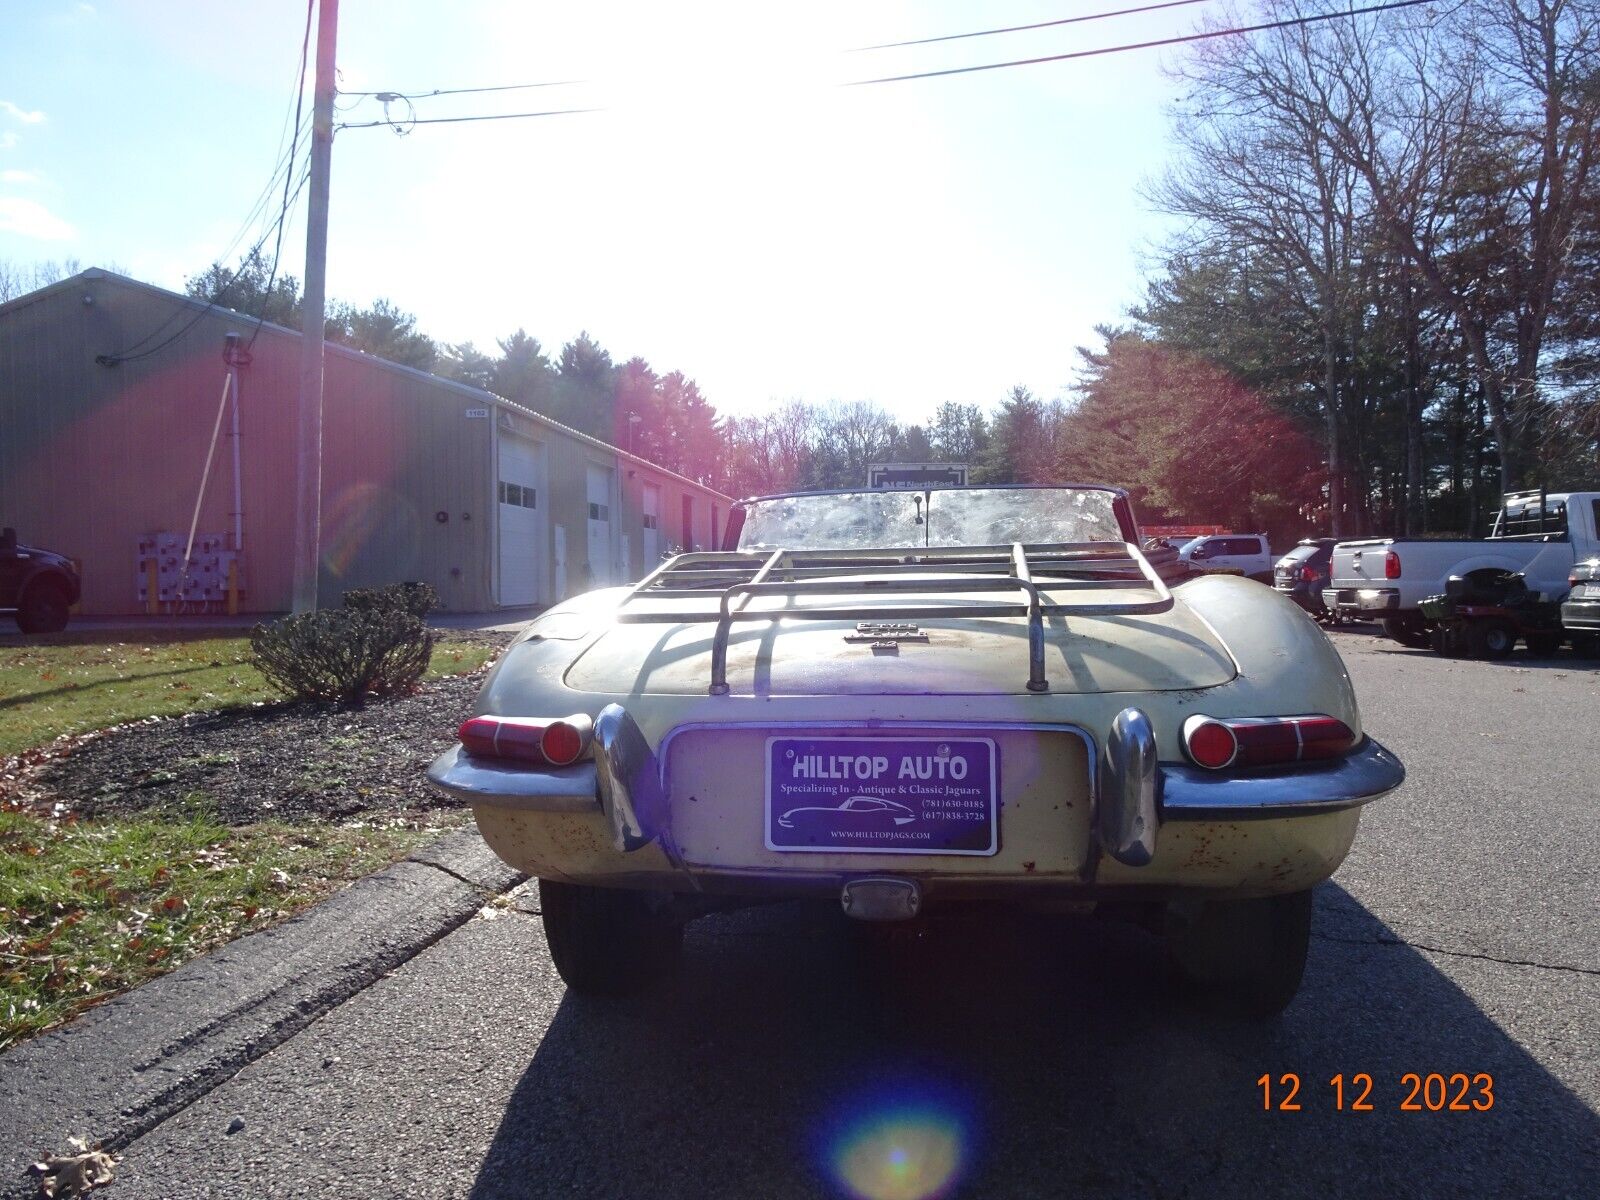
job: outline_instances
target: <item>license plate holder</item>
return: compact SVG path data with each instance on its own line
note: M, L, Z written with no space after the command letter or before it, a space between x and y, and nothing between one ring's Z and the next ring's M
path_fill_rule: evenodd
M766 849L785 852L988 856L998 852L999 760L994 739L974 736L885 738L776 736L766 739L764 820Z

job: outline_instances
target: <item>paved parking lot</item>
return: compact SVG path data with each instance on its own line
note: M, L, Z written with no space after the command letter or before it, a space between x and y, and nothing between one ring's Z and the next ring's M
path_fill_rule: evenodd
M1319 890L1312 956L1303 993L1281 1020L1260 1026L1193 1013L1168 997L1157 943L1131 927L1058 918L961 922L894 956L892 972L861 969L875 953L828 911L784 905L704 920L691 928L681 977L649 995L616 1003L567 997L549 962L531 891L517 909L470 921L131 1145L112 1191L116 1197L350 1194L393 1196L813 1196L909 1196L956 1163L961 1194L1009 1196L1591 1196L1600 1177L1600 756L1600 669L1584 660L1457 662L1343 631L1335 635L1361 695L1368 730L1401 754L1411 774L1404 790L1368 809L1355 850L1335 881ZM1405 1111L1406 1073L1492 1077L1493 1107L1476 1081L1462 1111ZM1271 1075L1276 1100L1286 1073L1300 1076L1299 1111L1264 1111L1259 1077ZM1370 1111L1353 1111L1357 1073L1371 1075ZM1345 1110L1336 1108L1335 1074L1346 1079Z

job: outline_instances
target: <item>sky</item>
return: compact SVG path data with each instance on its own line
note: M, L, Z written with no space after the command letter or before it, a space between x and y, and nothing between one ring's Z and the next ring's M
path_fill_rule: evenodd
M877 401L905 421L924 420L944 400L993 406L1018 382L1045 398L1065 394L1096 324L1123 320L1153 255L1173 228L1140 194L1168 161L1167 117L1178 51L1147 51L868 87L839 87L852 79L1026 58L1186 33L1216 4L915 47L848 53L849 48L1101 12L1139 0L755 3L469 0L342 0L337 50L342 92L401 92L575 80L543 89L414 99L418 118L597 107L601 112L533 119L338 130L331 167L328 293L358 304L388 297L436 339L486 347L520 326L553 351L585 329L619 361L638 354L659 371L684 370L723 413L756 413L789 399ZM171 287L257 239L263 220L243 229L285 149L306 8L295 0L6 0L6 35L0 47L0 261L79 260ZM341 94L338 121L352 125L385 116L376 99ZM283 239L284 270L304 277L304 223L297 217Z

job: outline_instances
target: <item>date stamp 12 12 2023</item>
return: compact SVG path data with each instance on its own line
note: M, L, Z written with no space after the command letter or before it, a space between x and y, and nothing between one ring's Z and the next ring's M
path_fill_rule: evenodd
M1275 1076L1267 1072L1255 1082L1261 1090L1262 1110L1289 1113L1303 1111L1308 1107L1330 1107L1339 1112L1371 1112L1381 1108L1402 1112L1487 1112L1495 1106L1494 1077L1487 1073L1406 1072L1398 1077L1398 1086L1392 1089L1377 1084L1371 1073L1335 1074L1328 1081L1321 1103L1314 1103L1315 1089L1307 1087L1299 1074L1288 1072Z

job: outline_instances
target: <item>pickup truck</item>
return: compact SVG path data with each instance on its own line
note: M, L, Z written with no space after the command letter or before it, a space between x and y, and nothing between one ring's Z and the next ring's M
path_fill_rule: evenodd
M1553 602L1565 594L1574 563L1600 554L1600 492L1553 493L1541 489L1507 493L1486 540L1370 539L1340 542L1334 549L1330 582L1322 596L1329 611L1358 618L1379 620L1388 636L1408 646L1427 648L1430 638L1419 606L1424 598L1445 592L1450 576L1471 577L1475 571L1509 571L1523 574L1527 587Z
M1266 537L1262 534L1236 534L1202 535L1182 544L1179 551L1181 559L1198 573L1238 574L1272 586L1274 560Z

